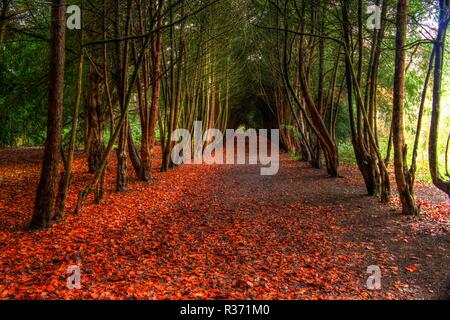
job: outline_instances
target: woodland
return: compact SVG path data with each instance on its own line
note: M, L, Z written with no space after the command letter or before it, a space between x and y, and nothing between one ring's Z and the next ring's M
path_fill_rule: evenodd
M0 0L0 299L416 299L450 299L450 71L449 46L450 0ZM279 130L280 170L275 176L261 176L259 165L177 165L171 157L179 128L192 133L200 121L203 129ZM383 281L377 291L367 287L368 266L380 266ZM81 269L81 285L74 290L66 287L72 266Z

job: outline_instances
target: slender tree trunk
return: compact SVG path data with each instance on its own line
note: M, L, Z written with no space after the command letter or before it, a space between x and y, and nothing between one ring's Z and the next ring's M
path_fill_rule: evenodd
M325 39L321 37L319 40L319 72L318 87L317 106L318 112L322 115L324 115L324 84L325 62ZM322 168L322 159L321 144L319 139L316 139L315 151L312 162L312 166L315 168L320 169ZM319 22L320 26L319 29L319 35L322 36L324 35L324 25L325 21L324 16L325 13L323 9L320 14ZM324 4L319 2L324 7Z
M450 142L450 134L449 134L447 139L445 155L445 168L446 174L449 178L450 177L449 164L449 160Z
M445 48L445 41L450 18L449 5L450 0L440 0L440 18L437 38L435 42L435 60L433 98L433 104L431 122L429 144L429 163L430 171L434 185L444 192L450 197L450 180L444 180L439 171L438 143L441 105L441 99L442 83Z
M125 105L126 93L129 81L129 55L130 41L126 39L120 47L120 65L121 81L119 91L120 89L120 104L121 112L125 114L125 121L120 130L119 140L117 152L117 166L116 189L117 191L122 192L126 190L127 184L127 172L128 168L127 163L128 156L127 151L129 129L128 128L129 122L128 109ZM127 5L125 23L125 28L124 37L129 37L131 26L131 17L132 1L128 0ZM118 14L117 24L120 28L120 17ZM137 66L137 72L139 72L139 66ZM131 84L132 87L135 84Z
M132 166L137 177L140 179L142 170L141 161L139 154L134 142L133 135L133 130L128 120L127 128L128 132L127 136L127 140L128 154L130 158ZM141 181L143 181L142 178Z
M309 126L315 133L325 154L327 161L327 171L330 176L335 178L339 176L338 170L339 166L339 157L337 147L328 130L321 113L317 108L312 95L305 68L304 53L304 41L303 37L300 39L298 64L300 85L303 94L304 106L299 100L290 83L289 75L288 56L288 23L286 19L284 23L285 32L284 36L283 55L283 63L285 83L294 100L303 112ZM287 4L284 9L285 16L287 16Z
M405 50L408 16L408 12L409 0L398 0L397 13L396 53L395 64L394 87L393 122L393 133L394 159L395 174L399 196L402 204L404 214L414 215L418 215L418 208L414 196L412 181L407 166L407 147L404 136L404 109L405 91L406 69L406 48Z
M423 117L430 79L432 74L435 56L435 50L433 49L429 64L424 86L422 93L421 102L419 109L418 116L416 133L412 156L410 173L412 177L412 181L415 182L416 178L417 166L417 160L419 149L420 138L422 130Z
M0 11L0 50L1 50L3 46L4 38L6 32L7 22L7 15L9 10L9 6L11 2L11 0L4 0L1 6Z
M48 227L54 214L54 206L57 193L58 167L59 169L61 142L62 124L63 114L65 50L65 0L55 0L52 2L51 21L51 39L50 62L48 105L47 139L45 147L43 164L35 202L33 216L30 227L33 229L44 228Z
M79 63L76 94L72 128L70 140L68 153L63 176L60 186L59 194L57 202L56 209L55 220L62 220L64 217L64 213L68 191L71 183L72 177L72 168L74 157L78 124L79 111L81 102L83 76L84 58L83 49L81 48L79 59Z
M355 120L354 98L353 71L350 59L346 57L345 75L347 88L348 103L350 124L352 139L352 143L358 167L364 179L368 195L372 196L376 194L376 188L375 186L372 167L370 166L371 162L368 158L368 154L363 144L363 141L361 137L360 123L361 121L359 116L361 112L359 110L360 107L357 103L357 116ZM348 52L350 52L351 44L351 37L350 32L351 28L348 13L350 6L349 0L343 0L342 3L343 29L344 43Z
M145 54L141 70L142 78L138 78L137 84L139 103L141 130L140 166L137 174L140 181L146 182L150 180L151 171L150 146L150 136L148 128L150 113L149 93L150 87L148 55ZM138 0L137 4L139 32L143 35L145 31L144 26L144 21L142 5L142 1ZM130 149L129 151L132 161L134 164L136 156L132 154ZM135 60L137 62L137 57L135 45L133 45L133 49ZM153 12L153 8L150 5L150 16ZM131 142L132 139L128 138ZM140 44L143 44L142 40Z
M105 124L104 123L103 101L101 93L101 87L102 81L99 75L98 75L92 62L89 64L89 82L86 102L85 103L85 114L87 126L86 128L87 132L87 144L89 173L94 173L98 168L100 164L104 150L104 141L103 136Z
M162 31L158 31L155 35L153 39L152 48L153 66L152 89L151 109L150 112L148 128L149 132L150 152L150 161L156 142L156 129L158 122L159 109L161 88L161 70L162 52L162 48L163 36ZM162 9L164 2L163 0L160 0L158 5L157 22L157 28L161 27L163 23L162 13ZM149 171L151 178L151 167ZM152 161L150 164L152 165Z

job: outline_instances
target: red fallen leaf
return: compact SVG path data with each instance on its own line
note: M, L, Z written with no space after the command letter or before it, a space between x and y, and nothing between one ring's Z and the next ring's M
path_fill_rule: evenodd
M0 268L5 278L0 280L0 298L31 299L150 299L154 300L175 299L296 299L373 298L361 284L360 277L367 277L362 269L365 264L368 248L377 260L393 265L398 251L388 249L379 253L371 243L356 243L342 238L349 232L360 232L359 225L341 225L340 215L351 216L375 204L360 204L357 210L349 204L329 203L330 191L337 187L336 182L329 180L311 186L301 197L315 196L315 205L304 202L302 198L288 196L293 189L303 190L304 185L300 163L290 161L283 156L285 175L278 180L274 178L268 188L251 180L246 182L247 174L240 177L227 173L227 180L223 175L224 168L183 166L164 174L158 172L158 164L153 172L157 180L151 184L130 182L128 194L109 193L104 202L96 206L91 198L84 211L77 216L68 215L66 220L46 231L31 233L25 232L19 227L29 222L34 198L33 188L19 186L32 183L36 185L39 177L39 163L28 162L21 165L12 152L0 150L0 205L7 206L7 210L0 210ZM86 159L77 155L74 167L74 181L68 200L68 212L74 209L79 191L90 177L86 173ZM91 290L65 290L67 267L77 265L81 270L82 286ZM338 182L343 193L353 194L347 183L362 186L360 175L353 168L345 169L349 178ZM390 235L399 234L391 240L417 242L416 234L397 233L399 225L404 222L400 217L397 224L389 224L385 230ZM448 222L449 205L436 206L432 200L426 214ZM391 266L390 271L394 276L400 271L415 272L424 259L421 254L408 255L417 267ZM379 293L379 298L396 299L407 293L408 284L399 281L394 287L397 291ZM106 178L108 190L114 190L115 174L114 157ZM2 157L6 153L11 153L11 160L17 172L16 179L4 178L12 168ZM438 257L437 251L431 250L427 258ZM423 287L424 297L435 295ZM269 195L277 198L278 204L271 202ZM296 178L284 183L288 174Z
M407 271L411 272L415 272L417 269L417 267L413 266L409 266L405 268Z
M55 287L52 285L50 285L46 287L46 291L51 292L55 291Z
M96 293L91 293L91 297L94 299L98 299L99 298L99 294L95 292Z

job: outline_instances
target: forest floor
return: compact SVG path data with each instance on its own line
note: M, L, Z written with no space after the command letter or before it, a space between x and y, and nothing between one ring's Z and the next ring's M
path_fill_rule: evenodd
M108 193L100 205L89 203L78 216L71 215L47 231L31 232L24 230L30 220L42 153L42 149L0 149L0 299L450 299L450 203L447 197L430 185L420 184L417 191L423 214L419 219L398 215L398 201L394 200L390 205L382 205L376 199L365 196L365 189L357 169L351 166L341 167L342 179L327 179L323 171L311 169L307 164L293 161L285 154L281 154L279 175L274 176L260 176L259 168L254 166L183 166L164 174L158 172L159 162L155 164L154 181L148 185L131 179L127 193L115 194L113 162L108 175ZM67 204L73 209L77 193L89 179L82 154L76 158L74 184ZM382 289L372 292L366 288L367 268L372 265L380 266L382 273ZM66 288L67 267L75 264L81 268L82 290L70 290Z

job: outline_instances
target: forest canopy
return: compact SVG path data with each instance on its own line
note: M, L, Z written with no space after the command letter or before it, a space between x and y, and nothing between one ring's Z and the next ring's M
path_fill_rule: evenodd
M280 128L281 143L286 151L317 168L325 167L329 176L338 177L340 163L352 163L358 165L370 195L379 196L384 203L391 197L390 169L394 169L404 212L418 213L414 198L415 180L431 181L448 194L448 149L450 121L450 80L447 33L449 18L448 0L376 0L307 1L285 0L215 0L205 1L145 0L51 1L51 11L47 2L24 0L4 0L1 5L0 26L0 147L47 146L47 173L56 179L59 161L63 159L67 182L74 151L85 149L89 171L95 176L81 197L80 205L89 192L97 189L97 198L102 199L102 182L108 154L116 148L118 157L117 190L126 190L129 160L137 177L145 182L151 179L152 151L156 144L162 145L162 171L172 168L170 152L173 145L172 132L179 127L192 131L194 121L203 121L205 128Z
M449 299L450 231L450 49L449 44L450 0L0 0L0 299L163 300L219 299L220 308L184 305L184 310L165 303L168 318L192 315L216 317L228 316L223 301L249 299L253 303L240 305L240 311L273 317L284 308L271 309L270 299L296 300L361 299Z

